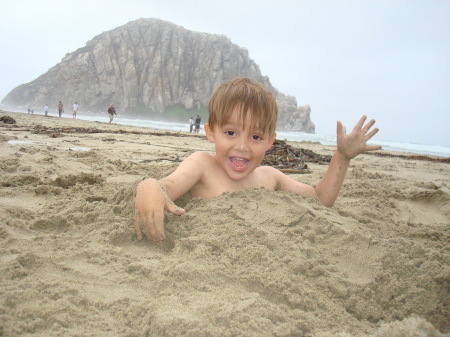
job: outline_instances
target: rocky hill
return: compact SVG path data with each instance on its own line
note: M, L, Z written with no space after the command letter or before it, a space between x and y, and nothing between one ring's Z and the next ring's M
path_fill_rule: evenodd
M27 107L41 107L47 104L55 107L60 100L68 107L77 100L81 111L104 112L112 102L123 115L138 113L142 116L163 118L176 115L183 121L192 113L205 112L209 98L213 90L224 81L240 76L250 77L262 83L275 93L279 107L278 130L288 130L314 133L315 127L310 118L310 106L298 107L295 97L284 95L271 85L269 78L262 75L258 65L250 59L247 50L234 44L225 36L190 31L180 26L157 19L140 19L99 35L87 42L86 46L66 55L61 62L33 81L16 87L1 102L7 105L21 105Z

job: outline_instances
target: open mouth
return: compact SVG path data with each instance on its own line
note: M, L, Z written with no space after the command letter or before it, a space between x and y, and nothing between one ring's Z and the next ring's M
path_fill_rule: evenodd
M241 171L246 169L249 163L249 161L245 159L236 157L230 157L230 161L233 168L238 171Z

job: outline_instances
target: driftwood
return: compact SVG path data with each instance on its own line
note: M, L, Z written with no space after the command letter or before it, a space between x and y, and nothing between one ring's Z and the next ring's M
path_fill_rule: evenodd
M299 174L304 174L311 173L312 171L308 169L303 169L299 170L295 169L287 169L279 168L280 171L284 173Z
M63 136L63 134L78 133L91 134L98 133L121 134L137 134L159 136L164 136L187 137L192 137L194 136L178 132L160 131L150 132L133 131L121 130L123 129L115 130L92 128L76 127L56 128L39 125L36 125L33 129L29 130L33 133L40 134L47 134L54 138Z
M365 154L378 156L383 157L392 157L410 160L415 160L428 161L433 162L446 163L450 164L450 157L434 157L423 155L408 155L396 154L380 152L365 152Z
M10 121L9 116L3 116L0 120L4 122L0 126L1 127L8 128L17 131L25 131L36 134L46 134L53 138L63 137L67 134L74 134L72 133L85 134L103 133L114 134L132 134L143 135L162 136L185 137L202 137L199 135L195 134L188 134L179 132L161 131L150 131L146 132L138 131L130 131L121 129L115 130L95 128L73 127L67 127L63 128L59 127L49 127L41 125L37 125L33 128L29 128L21 126L15 124L11 124L5 125ZM11 118L11 121L15 122L15 120ZM3 117L7 117L6 119Z
M9 116L5 115L5 116L0 117L0 122L2 122L6 124L16 124L16 120L13 118Z
M322 164L327 163L328 164L331 160L331 156L318 154L310 150L300 148L296 148L287 144L285 141L279 140L275 140L275 141L271 148L266 153L262 165L274 167L285 173L311 173L306 162L310 162Z

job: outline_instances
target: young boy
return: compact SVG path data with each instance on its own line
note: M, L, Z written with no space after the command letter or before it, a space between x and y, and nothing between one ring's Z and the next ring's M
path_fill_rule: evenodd
M259 166L276 137L275 129L278 113L275 98L271 91L255 81L245 78L238 78L220 85L212 95L208 104L209 116L208 123L204 125L207 139L215 145L215 155L204 152L196 152L186 158L172 174L160 180L149 178L138 183L135 204L135 229L138 240L142 240L142 233L151 241L160 242L164 240L164 209L176 215L183 215L186 211L178 207L173 202L190 190L192 197L212 198L222 194L248 188L265 188L275 190L287 191L310 196L317 196L323 205L331 207L335 201L342 185L350 160L364 151L378 150L382 146L370 146L365 143L377 133L378 128L368 132L376 121L372 120L363 126L367 116L362 117L350 134L345 136L341 122L337 122L337 149L333 156L326 174L314 187L296 181L271 166Z

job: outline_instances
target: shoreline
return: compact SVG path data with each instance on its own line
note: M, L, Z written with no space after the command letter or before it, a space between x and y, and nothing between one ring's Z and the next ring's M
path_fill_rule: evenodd
M162 178L174 170L178 163L195 151L213 151L214 147L204 136L123 125L5 112L16 120L17 124L0 124L0 331L5 335L61 336L65 335L118 336L237 335L241 336L302 335L317 337L404 336L404 331L412 331L426 335L445 336L450 332L450 296L447 288L450 272L450 191L448 163L394 156L360 155L352 161L341 193L332 209L322 206L314 199L283 192L254 189L228 193L214 199L193 199L188 194L175 202L188 211L182 217L166 214L166 242L161 246L134 239L133 204L136 184L146 177ZM309 172L291 175L294 179L313 185L322 177L328 165L308 161ZM294 148L304 148L325 156L332 154L335 148L317 143L287 141Z
M391 153L406 156L425 156L441 158L444 160L450 160L450 154L446 154L439 152L428 150L414 150L409 151L405 149L397 149L398 144L404 144L402 143L378 140L384 147L379 153ZM107 123L109 117L99 114L90 114L92 115L79 114L80 120L102 123ZM170 130L168 125L167 129L163 128L156 128L148 125L144 128L160 130L171 132L176 132L189 133L186 131L182 131L184 127L180 125L180 130ZM279 131L277 139L281 140L287 138L285 136L287 132ZM174 123L172 122L155 121L143 119L137 119L143 122L165 123ZM299 142L317 142L310 140L302 140L288 139L288 141ZM336 146L333 144L327 144L330 142L325 140L319 143L324 146ZM100 119L104 119L104 122L100 121L88 120L93 116ZM420 147L435 147L438 145L432 145L416 144ZM114 120L123 120L135 121L132 119L118 117ZM141 127L131 124L126 124L116 123L117 125L132 126ZM11 113L28 114L25 112L13 112ZM36 116L45 116L40 113L35 113ZM306 138L309 135L316 136L313 134L303 134ZM69 117L63 117L63 119L72 119ZM410 146L413 144L403 143L406 145ZM56 116L47 116L50 117L54 117L58 118L57 114ZM0 111L6 113L9 111ZM324 137L319 135L318 137ZM375 140L374 143L378 143Z

